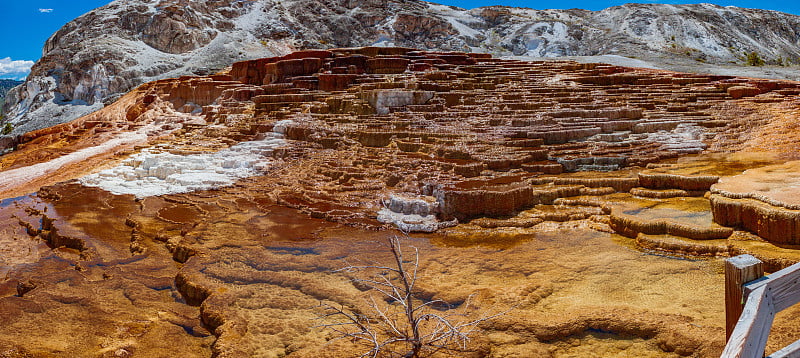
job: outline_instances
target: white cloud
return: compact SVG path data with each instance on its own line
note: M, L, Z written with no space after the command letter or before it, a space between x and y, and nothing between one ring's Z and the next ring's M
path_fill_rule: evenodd
M50 8L39 8L38 11L42 13L49 13L53 12L54 9Z
M34 61L22 60L13 60L8 57L4 58L0 58L0 78L8 78L20 80L24 79L30 71L32 66L34 65Z

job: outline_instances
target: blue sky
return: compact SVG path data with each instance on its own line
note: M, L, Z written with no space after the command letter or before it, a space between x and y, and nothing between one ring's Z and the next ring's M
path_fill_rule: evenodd
M0 0L0 49L0 78L12 78L21 79L25 77L34 61L40 59L42 47L47 38L69 21L97 7L107 4L110 0ZM631 1L600 0L525 1L519 0L435 0L434 2L468 8L492 5L503 5L541 9L554 8L558 9L577 8L597 10ZM793 0L729 0L683 1L659 0L650 1L644 0L638 2L649 3L693 3L708 2L726 6L730 5L734 6L777 10L800 15L800 2Z
M97 7L102 6L110 2L109 0L0 0L0 54L0 78L24 78L33 62L39 59L45 40L65 24L75 18Z

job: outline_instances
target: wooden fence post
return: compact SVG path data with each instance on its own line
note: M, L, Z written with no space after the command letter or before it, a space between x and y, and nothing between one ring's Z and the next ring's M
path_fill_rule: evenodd
M726 341L729 339L743 310L744 305L743 296L743 285L749 282L760 278L764 276L763 262L751 255L746 254L726 259L725 264L725 296L726 318Z

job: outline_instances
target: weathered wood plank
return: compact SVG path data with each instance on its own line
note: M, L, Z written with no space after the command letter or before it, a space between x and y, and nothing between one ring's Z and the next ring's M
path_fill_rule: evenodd
M726 318L726 338L729 339L738 321L744 306L744 298L743 285L748 282L755 280L763 276L763 263L752 255L741 255L725 260L725 296Z
M751 283L746 285L745 292L754 290L765 285L768 291L772 292L776 312L779 312L800 302L800 262L784 269L771 274L764 280Z
M800 358L800 340L793 343L774 353L767 358Z
M774 308L771 295L763 286L750 293L746 304L738 322L720 358L748 358L763 357L766 344L775 314Z

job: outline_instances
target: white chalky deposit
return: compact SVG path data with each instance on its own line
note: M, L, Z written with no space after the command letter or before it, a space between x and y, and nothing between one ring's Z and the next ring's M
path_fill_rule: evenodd
M281 134L271 133L263 140L243 142L217 152L187 155L178 155L166 152L159 152L158 148L145 150L128 158L122 165L83 177L79 180L83 185L101 188L115 194L132 194L140 198L145 197L212 189L232 185L236 180L256 175L266 169L271 163L271 156L274 149L285 144Z
M377 220L383 223L390 223L396 225L397 228L405 232L434 232L440 229L454 226L458 223L456 219L449 221L440 221L436 215L438 212L438 204L433 197L409 197L401 195L392 195L389 200L384 201L384 207L378 213Z

